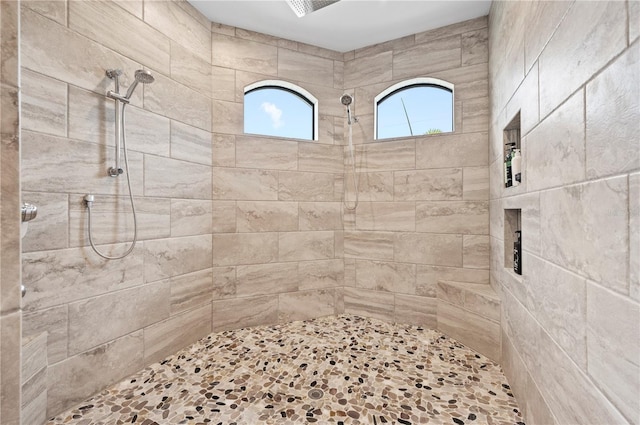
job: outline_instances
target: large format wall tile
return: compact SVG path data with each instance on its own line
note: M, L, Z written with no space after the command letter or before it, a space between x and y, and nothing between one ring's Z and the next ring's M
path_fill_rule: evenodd
M394 172L394 199L405 201L424 200L461 200L463 195L462 180L462 169L456 168L447 168L445 169L422 170Z
M362 146L356 146L355 151L357 170L358 172L375 171L384 171L410 169L414 169L416 165L416 154L415 143L412 141L396 141L394 142L384 142L377 144L369 144Z
M545 258L621 293L628 293L628 271L623 259L627 258L628 247L628 189L626 176L542 192L540 196L540 221L545 224L541 227L541 250ZM584 243L585 234L595 238L591 243ZM593 234L593 229L598 229L597 234Z
M456 235L409 233L396 233L394 240L394 257L395 261L444 266L462 267L462 235Z
M317 317L327 316L335 314L335 295L333 290L329 289L324 290L304 291L280 294L278 298L278 321L285 322L311 319Z
M73 248L61 250L33 252L22 254L23 276L23 283L28 289L27 293L23 300L23 310L33 311L74 301L142 284L143 278L141 271L143 264L143 247L139 246L129 256L119 261L108 261L100 259L89 248ZM124 245L116 245L111 253L108 246L100 246L100 249L112 255L120 252L124 249Z
M437 329L437 300L433 298L400 294L395 294L395 314L394 318L395 322L424 326L433 329ZM417 347L419 349L425 347Z
M385 260L393 261L394 257L394 233L389 232L371 231L344 231L344 256L347 257L368 259Z
M278 49L274 46L270 46L256 42L214 33L212 36L212 65L239 70L272 75L277 75L278 57Z
M463 268L470 268L489 269L490 253L489 235L463 235Z
M227 234L213 234L213 262L214 266L267 263L276 261L278 257L278 233L242 233L234 234L231 233Z
M630 284L630 296L640 303L640 173L634 173L629 176L629 231L630 239L629 262Z
M445 70L459 67L461 63L461 40L460 36L453 36L419 44L416 46L393 55L393 79L400 79L413 78L417 75L428 75L435 71Z
M540 94L540 116L545 116L603 66L626 47L626 29L622 22L626 22L624 2L594 2L571 8L540 55L539 62ZM570 78L558 78L559 75L565 75ZM584 22L591 22L586 27Z
M237 272L236 295L243 297L274 294L284 292L293 292L298 290L298 263L276 263L274 264L261 264L257 265L237 266Z
M213 331L218 332L226 330L253 326L273 324L277 323L278 319L278 295L268 295L250 298L237 298L213 302Z
M424 265L417 265L416 290L416 294L427 297L436 297L437 284L439 280L453 281L489 284L489 274L488 270L470 269L451 267Z
M435 168L443 168L477 166L487 165L488 156L487 143L488 137L487 133L482 132L480 133L456 134L448 134L427 136L416 141L416 167L420 169Z
M278 173L279 184L278 189L278 196L280 200L289 201L337 201L335 193L335 178L334 174L299 172L281 172Z
M22 332L24 338L31 337L46 333L47 337L47 348L46 352L49 365L53 364L67 358L68 337L68 309L67 305L60 306L39 310L32 312L23 312L23 318L22 323L23 327Z
M147 155L144 162L145 180L144 191L146 196L154 196L183 198L210 199L212 191L211 168L206 166L178 160Z
M630 124L640 122L640 44L636 43L586 86L586 163L588 177L598 177L640 169L640 151L638 147L640 138L640 124Z
M93 2L72 1L68 3L68 24L70 29L89 38L130 58L134 58L144 65L167 74L169 73L170 42L160 32L128 13L114 2ZM132 43L131 34L136 34L136 40Z
M279 191L278 182L278 173L274 171L257 170L224 168L213 168L213 199L250 200L277 200ZM333 187L331 187L331 194L333 194Z
M299 206L299 230L342 230L342 208L340 203L334 202L302 202L298 204Z
M63 137L67 135L67 84L30 71L25 69L21 74L21 125L23 129L46 133Z
M172 78L206 96L211 97L213 92L213 83L211 61L203 59L189 49L184 48L177 43L171 41L171 56L170 69Z
M212 165L212 150L211 133L207 130L203 130L175 121L171 121L171 157L177 159L193 162L206 165Z
M254 201L237 201L237 208L236 223L238 232L290 231L294 231L298 230L298 204L294 202Z
M236 136L236 167L245 168L252 168L282 170L296 170L298 166L298 142L252 136Z
M342 259L334 259L330 260L304 261L298 263L298 272L299 286L300 290L325 289L325 288L342 287L344 284L344 263Z
M212 261L212 250L211 235L200 235L177 238L152 240L145 242L144 251L144 274L145 282L150 282L204 269L211 267Z
M379 291L385 291L397 294L399 293L410 294L415 294L416 272L416 264L406 264L395 262L387 262L364 260L356 260L356 287L361 288Z
M285 261L320 260L334 258L334 232L330 231L315 231L313 232L288 232L279 234L279 261Z
M415 205L411 202L375 202L361 205L356 211L356 229L361 230L402 231L415 231Z
M2 417L3 423L20 425L21 385L21 314L18 310L14 312L0 317L0 331L2 334L2 361L0 365L0 407L2 410Z
M416 231L421 232L438 233L487 234L489 229L489 211L488 202L448 201L434 202L418 202L416 205Z
M79 301L69 304L69 355L72 356L145 327L168 317L170 310L170 287L168 282L161 282L103 295L98 297Z
M212 232L213 216L212 201L206 200L196 200L172 199L170 208L171 236L187 236L192 235L207 234Z
M342 173L344 169L343 155L344 151L342 146L313 143L299 143L298 148L298 170L305 171L329 173Z
M178 313L196 308L211 302L213 298L214 286L213 269L207 269L170 278L170 311L172 315ZM219 291L224 293L224 288Z
M277 56L277 67L278 77L288 80L292 80L326 86L333 87L334 83L333 60L320 57L287 49L279 48Z
M138 331L89 351L67 359L48 368L47 390L48 398L47 416L50 417L86 399L87 395L96 393L102 388L140 370L144 365L144 344L142 331ZM122 367L112 367L116 364ZM65 381L65 386L59 383Z
M366 317L372 317L381 320L390 321L394 321L394 294L387 292L380 292L357 288L352 288L346 287L344 290L344 301L345 313L349 314L362 315Z
M23 202L28 202L39 207L37 219L28 223L28 230L26 234L22 239L22 251L25 252L67 248L69 243L68 236L69 203L67 194L36 192L23 192L22 195Z
M345 88L351 88L360 85L364 85L387 81L391 81L392 77L392 66L393 54L389 51L370 56L348 61L345 62L344 76L345 74L344 84Z

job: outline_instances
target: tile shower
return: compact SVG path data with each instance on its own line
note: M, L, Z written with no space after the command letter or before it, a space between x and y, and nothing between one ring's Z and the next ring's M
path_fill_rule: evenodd
M447 312L449 330L466 338L459 309L438 300L440 279L489 285L501 295L503 314L485 323L499 335L492 345L480 340L478 350L494 348L491 358L500 362L530 423L580 423L583 408L595 423L638 423L637 383L638 359L638 175L637 120L638 38L638 3L494 3L489 19L481 18L417 34L344 54L209 22L185 1L51 2L22 1L20 11L21 169L22 200L41 206L41 213L22 241L22 280L29 289L22 303L23 369L23 423L37 423L79 403L102 388L173 354L211 332L296 321L343 313L436 329ZM455 133L373 143L373 96L398 81L425 75L456 84ZM124 182L104 176L113 154L113 103L103 96L111 86L103 71L115 67L123 68L126 88L137 68L151 69L157 80L134 95L127 120L134 194L140 211L140 245L131 256L118 262L100 262L87 248L85 193L96 194L96 239L115 254L131 232ZM245 85L264 79L292 80L320 99L320 138L316 144L242 134L242 96ZM19 300L9 304L4 243L13 228L3 223L2 328L2 422L17 423L16 407L3 394L18 394L16 379L6 374L19 346L5 344L5 328L19 329ZM342 210L345 119L339 96L345 92L353 93L361 206L353 215ZM503 128L519 110L522 117L525 184L511 193L502 191L499 167ZM522 208L525 262L534 270L518 281L503 266L503 209ZM625 133L593 117L619 115L603 93L613 79L631 82L618 91L633 119L616 123ZM556 133L563 134L577 156L553 155L569 162L549 162L543 154ZM5 149L5 89L10 87L3 56L3 209L6 175L17 162ZM16 3L2 2L3 55L10 55L4 43L17 17ZM614 250L602 257L575 247L584 232L594 235L597 250ZM599 26L617 31L571 34L575 23L596 18ZM618 147L606 161L594 161L605 148L603 133L618 134ZM627 243L617 245L602 232L565 224L573 216L586 226L598 225ZM45 368L24 373L32 354L45 352ZM571 85L559 82L557 69L576 67ZM591 43L598 59L571 48L584 39ZM611 371L597 366L608 352L616 355ZM626 336L627 347L604 342L612 335ZM586 206L607 202L611 213L592 211ZM613 257L629 259L623 268L614 266ZM575 125L586 116L586 136ZM621 327L606 318L616 310ZM564 172L552 179L556 166Z

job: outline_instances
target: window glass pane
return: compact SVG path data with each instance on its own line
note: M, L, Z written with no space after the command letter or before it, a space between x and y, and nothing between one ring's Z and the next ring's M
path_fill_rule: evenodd
M377 106L377 139L400 137L417 136L427 134L453 131L453 95L451 91L443 87L426 85L417 85L403 88L389 95L379 102Z
M275 87L264 87L250 91L244 95L244 132L246 133L300 139L313 140L314 125L313 120L314 113L313 106L302 97L286 89Z

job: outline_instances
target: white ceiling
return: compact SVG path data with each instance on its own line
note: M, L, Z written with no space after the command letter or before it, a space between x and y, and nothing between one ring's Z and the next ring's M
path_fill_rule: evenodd
M343 0L299 18L295 14L284 0L187 0L213 22L224 24L309 44L337 51L344 52L478 17L488 14L491 0L474 0L470 1L456 0Z

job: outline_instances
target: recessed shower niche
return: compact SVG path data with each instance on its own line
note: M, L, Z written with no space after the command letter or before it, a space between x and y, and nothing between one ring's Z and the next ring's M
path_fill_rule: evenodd
M520 111L519 111L504 129L503 132L503 184L505 188L517 187L522 183L522 166L521 143L521 138Z
M512 271L518 275L522 275L522 240L521 225L522 221L521 216L521 209L504 209L504 268Z

